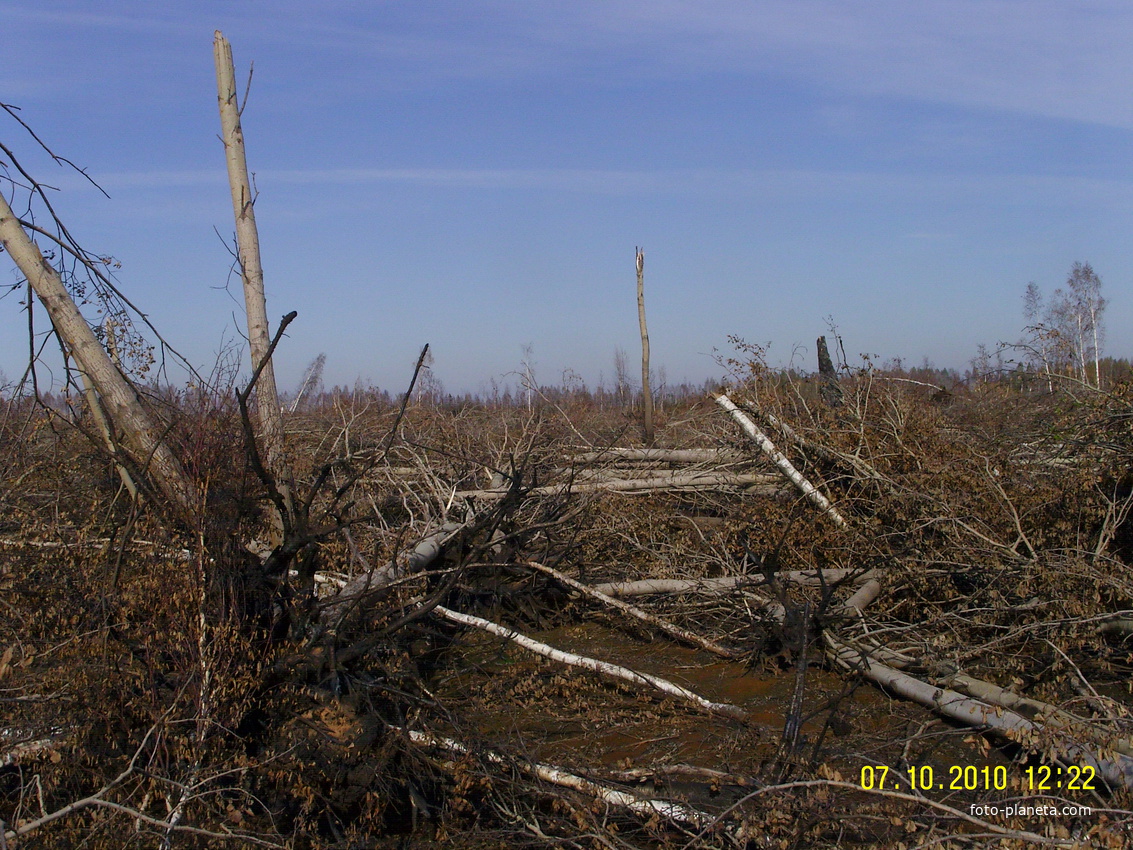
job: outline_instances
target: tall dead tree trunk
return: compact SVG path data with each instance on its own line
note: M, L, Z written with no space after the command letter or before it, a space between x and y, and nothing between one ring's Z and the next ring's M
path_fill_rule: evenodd
M82 375L94 388L113 427L122 438L123 446L137 469L142 470L177 515L184 520L194 511L196 504L195 488L191 486L177 458L163 441L163 430L144 407L135 389L112 362L70 296L59 274L47 261L24 229L4 197L0 193L0 242L24 275L51 318L52 323Z
M643 425L645 442L647 446L652 446L654 442L654 411L650 383L650 350L646 319L644 295L644 251L639 246L636 250L637 295L640 331L642 346Z
M254 212L254 198L248 174L240 108L237 101L234 67L231 46L220 30L214 32L214 52L218 89L218 103L235 219L239 261L245 299L250 353L253 371L264 364L256 383L256 413L260 448L264 463L282 497L290 521L295 518L293 477L285 454L283 421L272 362L266 362L271 341L268 323L257 227ZM282 534L284 518L276 515L276 529Z

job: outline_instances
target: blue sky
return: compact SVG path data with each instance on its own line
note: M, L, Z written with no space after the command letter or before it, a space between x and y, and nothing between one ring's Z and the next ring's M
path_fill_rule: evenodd
M537 380L554 385L571 368L592 384L611 379L615 346L637 356L634 246L643 245L653 361L674 381L720 375L711 355L733 334L770 346L771 361L814 367L814 340L833 318L852 357L861 352L964 369L978 346L1020 336L1023 290L1031 280L1050 293L1078 260L1093 263L1109 301L1107 354L1133 356L1124 328L1133 320L1133 255L1133 3L1035 0L839 0L488 2L265 2L1 2L0 92L56 151L89 170L111 200L44 159L19 127L2 115L0 135L43 182L59 187L53 202L80 242L121 260L120 283L174 344L203 368L238 334L243 310L224 243L233 231L216 104L211 34L219 27L232 42L240 80L256 67L244 120L272 318L299 311L277 358L281 390L293 390L306 363L326 352L326 384L366 381L395 391L404 385L421 343L433 345L436 374L449 390L479 390L519 369L524 345L532 345ZM26 321L16 295L0 300L0 367L10 380L22 371ZM0 256L0 284L19 277Z

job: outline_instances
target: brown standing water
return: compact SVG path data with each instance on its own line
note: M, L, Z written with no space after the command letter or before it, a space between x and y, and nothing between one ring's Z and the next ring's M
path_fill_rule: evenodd
M676 699L629 683L615 682L544 659L500 639L473 632L463 634L434 678L435 692L443 702L456 708L465 725L449 732L462 740L474 734L494 749L562 767L593 778L639 786L641 793L685 800L707 810L718 810L762 784L790 779L801 767L826 765L831 777L858 783L863 765L888 765L896 781L911 766L931 765L938 780L948 776L951 765L1007 764L998 750L972 746L973 730L954 728L921 709L890 697L878 689L812 665L807 672L799 745L794 754L783 759L782 735L796 684L795 671L756 670L669 642L639 639L593 620L527 634L563 650L608 661L666 678L711 700L735 704L749 713L747 722L710 715Z

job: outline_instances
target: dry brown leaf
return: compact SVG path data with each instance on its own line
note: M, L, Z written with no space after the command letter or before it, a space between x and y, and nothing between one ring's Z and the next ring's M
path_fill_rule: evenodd
M0 679L4 678L11 670L11 661L14 654L15 647L14 643L6 649L2 657L0 657Z

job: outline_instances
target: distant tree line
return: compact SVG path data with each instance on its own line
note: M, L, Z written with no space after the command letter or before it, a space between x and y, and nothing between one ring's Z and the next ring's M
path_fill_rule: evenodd
M966 370L936 366L927 358L912 368L900 358L891 358L879 366L866 356L860 368L944 389L1008 381L1027 391L1054 390L1056 382L1067 379L1099 389L1133 379L1133 364L1129 359L1104 356L1106 299L1101 295L1102 281L1089 262L1074 262L1065 284L1046 296L1034 282L1028 283L1023 296L1024 335L1014 343L1001 343L993 348L981 343ZM591 388L575 370L565 369L559 384L541 385L536 381L532 345L523 346L523 361L513 383L494 378L479 392L449 393L434 371L432 356L428 355L414 390L413 402L447 409L580 404L601 409L629 409L642 406L642 392L632 376L625 350L619 346L613 350L612 387L602 378ZM327 355L320 353L306 368L294 393L281 394L281 406L290 412L361 400L381 406L398 404L401 391L377 388L360 380L352 387L344 385L324 388L322 377ZM651 374L652 398L660 408L701 399L720 385L720 378L669 384L663 366ZM732 371L754 358L761 361L766 349L730 337L742 358L722 358L720 364ZM805 381L811 374L793 364L779 369L760 366L759 371L766 379L793 382ZM66 393L41 392L41 400L59 410L75 401ZM0 379L0 397L20 394ZM191 386L177 394L184 403L197 391ZM154 394L169 399L171 388L154 388ZM842 362L841 371L851 369Z

